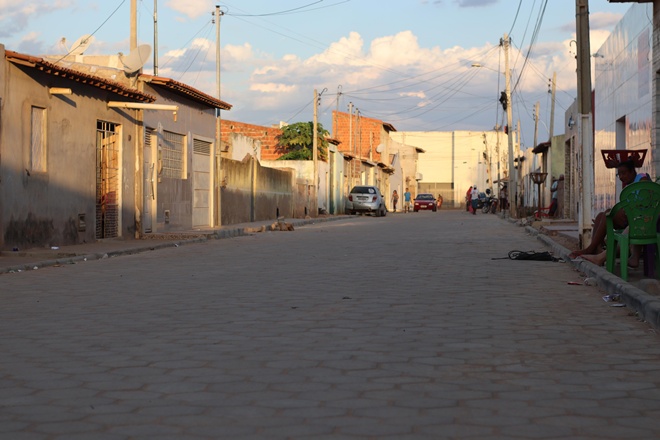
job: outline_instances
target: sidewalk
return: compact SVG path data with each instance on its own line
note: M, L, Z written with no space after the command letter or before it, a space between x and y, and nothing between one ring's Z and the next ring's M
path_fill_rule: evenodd
M143 239L126 239L122 238L101 240L93 243L47 248L34 248L0 252L0 275L8 273L30 270L34 270L44 267L71 264L83 261L101 259L152 251L165 248L203 242L214 239L223 239L270 231L271 225L278 220L269 220L257 222L236 224L201 230L168 232L149 234ZM283 219L282 222L289 223L296 227L311 224L348 218L344 216L324 216L315 218L301 219Z
M647 322L657 330L660 330L660 280L644 277L642 263L635 269L629 269L629 278L628 282L609 272L603 267L581 259L573 260L569 258L570 251L578 249L578 227L576 222L564 221L540 221L524 227L529 234L534 235L542 242L552 249L553 255L573 265L577 270L585 275L585 283L594 282L609 295L619 295L619 301L636 312L638 318ZM572 249L568 249L560 243L572 245ZM521 225L522 223L513 219L508 220Z

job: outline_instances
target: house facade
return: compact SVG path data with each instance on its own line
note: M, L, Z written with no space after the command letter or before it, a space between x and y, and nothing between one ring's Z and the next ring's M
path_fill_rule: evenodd
M150 103L155 101L155 97L115 81L58 65L41 58L6 50L0 45L0 179L0 229L3 248L54 246L89 242L99 239L134 236L138 233L139 213L135 182L139 144L137 134L140 123L135 111L123 111L108 107L108 102L115 101Z
M333 137L339 142L338 151L345 155L349 160L345 172L344 194L348 194L351 188L356 185L372 185L378 187L387 201L391 192L390 176L396 171L392 165L390 153L392 140L390 134L397 131L392 125L383 121L350 113L333 111L332 115L333 123Z
M216 140L216 109L230 110L230 105L182 83L167 78L141 74L139 78L140 89L156 97L157 104L177 106L176 116L167 111L144 110L143 115L144 144L143 149L143 229L144 233L208 228L219 225L218 211L220 196L220 152Z
M654 36L653 22L648 19L654 15L654 6L649 3L644 4L633 4L611 33L594 57L595 82L594 93L594 194L593 206L594 212L599 212L614 205L621 190L621 183L616 177L616 170L605 167L602 151L615 149L626 150L647 150L645 161L639 172L648 172L654 179L660 164L660 157L656 151L654 137L658 125L656 103L658 94L654 90L654 83L657 88L657 68L660 64L654 51ZM571 113L568 118L580 116Z

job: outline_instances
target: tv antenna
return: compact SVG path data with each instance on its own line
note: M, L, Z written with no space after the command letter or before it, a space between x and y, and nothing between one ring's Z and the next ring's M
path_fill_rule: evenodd
M135 73L140 70L148 60L151 53L151 46L147 44L141 44L136 49L131 51L128 56L124 56L120 52L119 58L124 66L124 71L129 74Z

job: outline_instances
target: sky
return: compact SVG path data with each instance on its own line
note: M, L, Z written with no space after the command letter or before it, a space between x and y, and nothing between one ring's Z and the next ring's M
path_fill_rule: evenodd
M158 74L182 82L217 97L215 7L220 4L221 98L233 106L222 118L265 126L313 120L313 91L320 93L319 120L330 132L332 110L348 112L350 103L357 114L390 123L399 131L487 131L506 123L498 99L504 88L505 57L500 41L506 34L511 36L510 63L514 125L520 120L523 148L534 146L534 104L540 102L537 143L548 140L551 108L550 77L557 75L554 135L563 131L564 111L576 98L575 0L324 0L137 0L138 43L154 46L154 7L157 11ZM36 56L66 54L83 34L95 37L85 55L130 53L130 0L0 0L0 42L7 49ZM591 53L595 53L632 4L589 0ZM144 73L153 73L153 55L144 67Z

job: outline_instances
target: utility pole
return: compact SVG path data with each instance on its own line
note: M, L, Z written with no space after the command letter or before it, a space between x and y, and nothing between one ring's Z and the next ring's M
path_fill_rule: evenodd
M547 167L548 168L543 171L547 172L550 177L550 185L544 182L545 191L545 195L547 200L551 200L552 173L552 156L553 154L552 141L554 134L554 124L556 89L556 72L553 72L553 76L551 81L551 111L550 116L549 135L549 139L550 147L547 151L546 155ZM560 176L556 176L557 180Z
M594 186L593 132L592 117L591 86L591 68L589 26L589 17L588 0L576 0L577 59L578 106L580 114L578 129L578 141L581 148L581 160L577 167L582 175L582 183L580 187L580 201L578 205L578 220L580 239L580 247L585 248L591 239L592 199Z
M553 72L553 75L551 85L551 109L549 129L549 142L552 142L552 138L554 134L554 120L555 108L556 86L556 72Z
M519 194L520 201L520 205L524 207L525 205L524 201L525 193L525 189L523 183L523 166L522 164L524 156L521 154L520 143L521 136L520 119L517 122L516 136L515 147L515 153L518 160L518 169L516 170L517 182L517 188L520 189Z
M217 163L216 170L217 170L215 178L216 183L217 203L217 218L216 225L221 227L222 223L222 158L221 154L222 150L221 141L221 110L219 107L216 111L216 137L215 141L216 145L216 159ZM218 100L221 100L221 70L220 65L221 61L220 28L220 21L223 13L220 9L220 5L215 5L215 12L216 36L216 70L217 96Z
M353 142L352 127L352 121L353 103L349 101L349 151L354 155L352 140ZM350 190L354 184L353 181L353 175L354 165L353 161L356 160L355 155L351 161L349 169L350 174L349 177L349 186L348 190Z
M131 52L137 48L137 0L131 0L130 26L130 42L129 42Z
M511 96L510 84L511 80L510 76L509 59L509 49L510 41L508 35L505 33L501 43L504 49L505 64L506 104L508 135L509 182L508 197L510 208L510 215L515 218L517 215L517 185L516 170L514 166L514 155L513 136Z
M342 94L341 89L342 91L342 85L338 85L337 91L336 106L335 118L333 126L333 138L336 139L337 133L337 122L339 110L339 105L340 97Z
M143 232L144 200L143 194L144 190L144 179L143 175L144 159L144 131L143 127L144 119L144 111L135 109L135 122L133 135L136 140L135 156L134 187L134 207L135 213L134 217L135 225L135 230L134 234L135 238L139 238ZM130 52L137 50L137 0L131 0L130 19ZM137 87L137 73L131 80L132 84ZM140 68L139 73L143 70Z
M313 106L313 149L312 153L313 159L313 166L314 170L313 177L313 182L317 203L317 207L316 211L318 212L318 187L319 189L318 180L318 115L318 96L317 89L314 89Z
M153 17L154 23L154 76L158 76L158 33L157 4L157 0L154 0L154 13Z
M496 147L495 147L497 159L497 180L498 184L496 188L498 192L494 195L499 198L500 197L499 188L501 184L500 165L501 160L500 159L500 145L499 126L496 120L495 130L496 140ZM504 207L502 207L502 212L504 211ZM499 203L501 204L501 199Z
M361 162L362 158L362 150L361 133L361 129L360 110L356 108L356 126L354 132L354 136L357 136L357 139L354 139L353 143L356 149L356 154L358 157L358 169L357 176L359 184L364 184L361 179L362 179L362 166Z
M538 127L539 117L540 107L540 103L538 100L535 105L534 117L535 125L534 132L533 145L534 149L537 145L538 139Z

